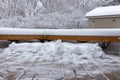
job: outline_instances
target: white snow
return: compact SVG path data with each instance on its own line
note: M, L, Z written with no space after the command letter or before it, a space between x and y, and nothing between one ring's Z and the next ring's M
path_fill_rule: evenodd
M111 16L120 15L120 5L116 5L118 6L111 6L103 7L99 7L91 11L86 14L86 17L93 17L97 16L95 17L100 16Z
M71 36L69 35L78 36L120 36L120 29L119 28L117 29L28 29L14 28L0 28L0 35L66 35Z
M40 0L36 1L38 2L36 8L36 9L43 8L43 5L41 1Z
M51 61L66 63L75 63L73 64L85 63L87 59L88 60L92 60L94 58L102 58L104 56L104 52L102 50L98 45L99 44L89 44L91 43L87 44L88 43L80 44L75 44L63 42L60 41L62 40L57 40L57 41L42 43L13 43L9 45L9 47L4 50L3 54L7 56L8 58L13 55L15 56L16 55L22 55L16 60L19 62L23 62L29 58L34 56L34 58L33 59L37 57L39 58L39 61ZM21 59L22 57L22 61Z
M82 79L80 78L84 78L87 75L91 77L94 77L99 75L105 75L102 73L106 72L105 73L113 71L113 72L116 71L120 70L120 57L114 56L105 55L101 48L97 45L99 44L87 43L71 43L63 42L60 40L55 41L42 43L37 42L33 43L14 43L10 44L8 48L5 48L3 52L0 52L0 71L3 76L0 76L0 79L6 80L6 79L9 75L10 77L12 76L16 78L16 80L19 80L17 79L21 78L21 80L32 80L33 78L37 80L62 80L66 79L71 80L76 77ZM76 70L76 72L73 71Z
M106 5L110 4L108 3L113 1L111 0L76 0L14 0L0 0L0 25L1 27L24 28L48 28L66 29L70 28L68 29L75 28L73 29L80 28L86 28L88 27L87 23L87 19L85 19L85 13L94 8L98 6ZM16 7L13 7L14 6Z

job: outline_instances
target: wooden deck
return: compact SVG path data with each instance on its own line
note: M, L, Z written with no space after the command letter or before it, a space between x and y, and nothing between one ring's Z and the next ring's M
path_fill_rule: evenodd
M95 59L96 63L94 63L90 61L88 63L84 63L77 65L69 63L65 64L66 63L58 63L46 61L40 61L40 58L36 57L37 56L29 57L24 61L19 61L18 58L22 57L23 60L25 56L21 55L18 55L14 54L10 56L8 57L10 58L6 58L6 56L0 55L0 80L120 80L120 61L119 63L120 58L116 56L108 56L102 59Z
M4 49L0 50L1 55L0 56L0 80L120 80L120 58L119 56L109 55L106 54L104 58L99 58L101 59L94 58L95 63L88 59L88 62L82 63L78 65L77 65L70 63L61 63L53 61L41 61L40 54L38 57L35 53L32 57L27 54L20 52L13 53L12 55L8 55L2 54L3 50Z
M25 59L23 58L27 56L25 55L20 55L16 54L10 55L7 59L7 56L2 54L0 56L0 80L120 80L120 57L118 56L116 56L110 55L102 59L95 59L96 63L89 61L89 63L82 64L76 65L70 63L68 64L59 63L49 62L49 61L47 62L43 61L41 62L39 57L33 56L32 58L28 56L28 58L24 61L17 60L21 57L21 59ZM108 62L109 61L111 62Z
M120 36L67 36L53 35L0 35L0 40L59 40L57 39L66 40L79 41L83 41L98 42L120 42Z

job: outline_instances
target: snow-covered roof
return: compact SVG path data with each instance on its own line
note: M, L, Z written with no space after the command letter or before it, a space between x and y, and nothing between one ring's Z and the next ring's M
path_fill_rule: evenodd
M120 5L116 5L118 6L111 6L103 7L99 7L91 11L86 14L86 17L95 17L108 16L120 16Z

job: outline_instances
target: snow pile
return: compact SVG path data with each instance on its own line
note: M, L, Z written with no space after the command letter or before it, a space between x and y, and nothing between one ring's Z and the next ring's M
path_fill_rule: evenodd
M28 59L33 57L34 58L39 58L39 60L40 62L47 61L67 63L73 63L75 64L86 63L87 60L93 60L93 58L102 58L104 56L104 52L102 50L98 45L99 44L82 43L84 44L79 43L81 44L75 44L71 43L61 42L61 40L57 40L57 41L41 43L35 42L37 43L13 43L9 45L9 47L4 50L3 54L9 58L11 56L15 56L22 55L16 58L17 62L23 62Z

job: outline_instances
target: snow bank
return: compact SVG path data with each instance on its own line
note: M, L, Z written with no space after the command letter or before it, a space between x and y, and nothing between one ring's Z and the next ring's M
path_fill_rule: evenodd
M0 28L0 34L3 35L67 35L70 36L68 35L79 36L120 36L120 29L28 29L14 28Z
M118 6L114 6L102 7L97 8L87 13L86 16L87 17L100 16L109 16L116 15L120 15L120 5L116 5Z
M99 48L98 44L90 44L86 43L82 44L81 43L79 44L75 44L71 43L61 42L61 40L56 41L43 43L15 43L10 44L9 47L4 50L3 54L5 55L9 58L11 56L13 56L22 55L17 58L18 61L16 62L23 62L29 58L37 58L35 57L39 58L40 61L48 61L69 63L76 63L74 64L84 63L88 61L89 60L93 60L93 58L102 58L104 54L104 53L100 47Z

